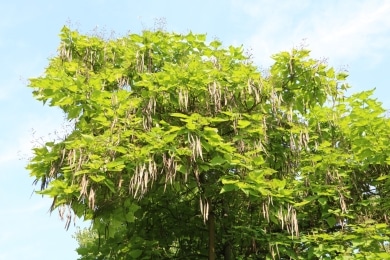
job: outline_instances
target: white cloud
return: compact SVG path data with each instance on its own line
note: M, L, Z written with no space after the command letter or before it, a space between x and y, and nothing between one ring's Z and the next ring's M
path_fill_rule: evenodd
M299 45L305 38L309 48L316 55L327 56L341 65L346 64L360 58L366 58L373 64L380 61L382 51L390 45L390 2L386 1L316 1L310 2L305 0L301 1L244 1L233 0L234 5L256 21L252 26L253 35L247 40L246 45L253 48L256 60L263 64L270 65L269 55L284 50L289 50L293 47Z

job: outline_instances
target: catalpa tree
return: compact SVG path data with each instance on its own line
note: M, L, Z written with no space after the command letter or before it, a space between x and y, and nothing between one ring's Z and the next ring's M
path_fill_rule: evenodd
M40 186L38 193L53 198L52 211L58 209L69 225L75 216L92 222L91 228L77 234L79 259L374 259L389 258L389 203L390 124L380 103L372 97L373 91L365 91L347 97L346 72L335 70L322 61L312 59L304 48L273 55L274 62L266 76L262 74L240 47L223 47L219 40L206 41L206 35L189 33L185 35L160 31L150 31L110 40L82 34L64 27L60 33L61 41L57 56L52 58L43 76L29 80L35 99L61 109L74 127L67 136L34 149L34 155L27 167Z

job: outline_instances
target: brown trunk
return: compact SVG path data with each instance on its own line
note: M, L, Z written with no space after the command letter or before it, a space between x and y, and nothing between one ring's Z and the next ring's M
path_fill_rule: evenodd
M224 248L224 260L232 260L233 258L232 249L230 244L226 244Z
M209 236L209 255L208 259L210 260L214 260L216 259L215 252L215 217L213 213L211 212L209 212L208 220Z

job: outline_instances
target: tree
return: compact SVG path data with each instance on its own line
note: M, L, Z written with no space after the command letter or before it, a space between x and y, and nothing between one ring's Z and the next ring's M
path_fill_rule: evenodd
M75 216L92 221L91 230L77 233L79 259L349 259L389 259L389 231L388 221L390 181L389 175L390 125L379 102L372 98L372 89L346 97L346 72L335 70L324 62L310 58L308 50L298 49L273 55L274 62L267 75L262 75L240 46L224 48L217 39L207 43L205 35L191 33L184 35L159 31L146 31L121 38L105 40L99 37L84 35L65 27L61 31L61 41L57 57L52 58L43 76L29 80L36 99L62 109L74 126L73 131L62 140L50 142L33 150L35 154L27 167L42 189L38 193L54 198L51 210L58 208L62 216L67 215L67 227Z

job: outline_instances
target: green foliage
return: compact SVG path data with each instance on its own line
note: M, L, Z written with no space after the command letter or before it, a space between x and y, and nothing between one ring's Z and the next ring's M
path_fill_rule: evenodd
M160 31L129 35L115 40L106 40L80 34L65 27L61 31L61 42L57 56L51 59L44 76L29 80L35 98L63 110L69 120L74 123L74 130L61 141L48 143L34 150L35 155L27 167L42 189L39 193L53 198L52 208L69 209L77 216L93 222L91 230L79 232L76 236L80 246L77 250L81 259L200 259L210 257L208 247L213 248L218 259L389 259L389 230L388 221L390 182L389 174L390 150L389 145L390 125L379 102L371 97L373 90L345 97L347 75L309 57L309 51L296 49L274 55L275 62L268 77L263 77L239 47L223 48L219 41L206 42L206 36L193 34L182 35Z

